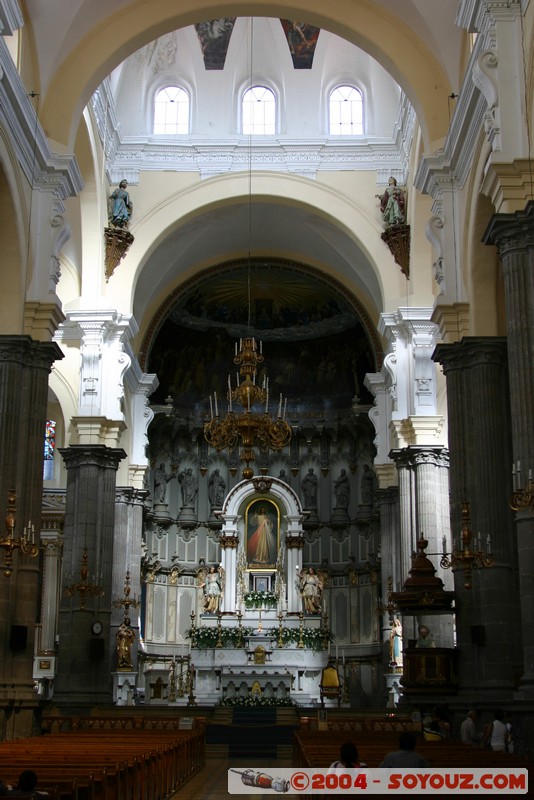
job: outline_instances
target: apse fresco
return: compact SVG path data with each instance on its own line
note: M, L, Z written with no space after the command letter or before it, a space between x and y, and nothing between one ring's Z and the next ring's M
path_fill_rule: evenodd
M147 372L157 374L160 384L150 403L163 403L170 394L177 406L194 409L200 414L209 412L209 395L215 391L223 404L230 373L235 386L238 367L233 363L236 341L251 333L262 340L265 360L257 375L261 386L264 376L269 378L270 394L273 404L277 403L280 392L287 398L287 412L302 415L306 410L320 412L348 409L357 396L362 404L372 404L373 399L363 384L365 373L376 371L375 358L365 330L353 307L330 285L305 273L275 265L259 265L247 271L242 267L217 270L182 293L159 331L149 353Z
M284 30L290 51L293 63L294 69L311 69L313 64L313 60L318 38L321 29L305 23L285 19L281 19L280 21Z
M222 70L224 67L230 39L235 23L235 17L211 20L196 24L195 27L200 44L204 61L205 68L208 70Z

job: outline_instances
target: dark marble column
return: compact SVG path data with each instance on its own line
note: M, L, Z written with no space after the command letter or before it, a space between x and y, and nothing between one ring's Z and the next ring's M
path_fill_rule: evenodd
M483 238L487 245L496 245L501 259L505 294L512 436L513 453L506 452L508 470L514 464L520 464L522 489L530 472L534 468L534 202L530 200L524 211L508 214L497 214L492 218ZM525 692L534 693L534 638L532 634L534 622L534 507L517 512L515 518L518 551L523 653L523 673L521 684Z
M63 357L60 349L55 343L34 341L29 336L0 336L0 495L2 526L7 504L7 491L12 487L16 490L16 535L20 534L30 519L34 527L37 542L40 530L43 478L44 444L49 375L53 362ZM34 706L36 702L32 676L34 633L37 619L40 558L35 558L14 552L12 577L6 578L0 570L0 701L7 699L16 700L18 717L25 705ZM21 736L31 734L31 713L26 728L10 721L11 733ZM15 641L12 637L13 626L17 626Z
M88 595L83 603L79 592L69 597L63 590L59 618L59 658L54 701L63 706L78 707L91 699L92 704L111 702L112 692L110 673L115 667L115 642L110 639L112 587L115 554L114 547L116 474L120 460L127 454L121 449L109 448L104 445L75 445L60 450L67 469L67 485L64 536L63 587L80 581L80 571L84 549L87 548L89 574L88 583L100 583L104 591L103 596ZM102 634L92 636L91 626L96 619L102 623Z
M513 688L520 661L519 599L516 576L517 560L512 515L508 505L511 489L510 415L506 340L499 337L468 337L455 344L441 344L435 349L434 360L441 364L447 381L447 393L449 428L452 539L458 546L461 529L461 504L465 501L470 504L471 528L475 537L479 534L484 551L488 535L495 561L492 567L474 569L470 589L465 588L466 572L462 569L455 570L455 582L457 617L457 642L460 649L459 670L461 689L472 697L474 693L503 691L503 701Z

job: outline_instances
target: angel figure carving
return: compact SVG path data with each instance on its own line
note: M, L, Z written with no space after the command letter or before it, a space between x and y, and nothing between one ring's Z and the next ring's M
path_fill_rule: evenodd
M298 583L299 591L303 601L305 613L310 614L319 614L321 611L321 602L323 587L323 581L320 575L311 567L300 570Z
M199 588L203 589L204 595L204 613L216 614L219 610L224 588L224 569L220 564L218 567L212 566L208 569L204 568L200 570L197 574L199 582Z

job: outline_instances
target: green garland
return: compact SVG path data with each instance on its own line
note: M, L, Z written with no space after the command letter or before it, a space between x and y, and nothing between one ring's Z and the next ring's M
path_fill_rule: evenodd
M219 639L219 632L218 627L202 627L186 630L186 637L191 639L192 646L198 649L206 649L215 648ZM302 642L305 649L320 651L324 650L327 643L333 641L333 637L330 631L317 628L309 629L305 627L302 631ZM255 629L248 627L242 627L240 636L238 627L223 627L220 632L221 645L226 648L243 646L245 636L251 636ZM293 644L298 644L301 638L301 633L299 629L282 628L281 635L281 640L284 647ZM280 641L280 630L276 628L271 628L264 631L264 635L272 637L278 642Z

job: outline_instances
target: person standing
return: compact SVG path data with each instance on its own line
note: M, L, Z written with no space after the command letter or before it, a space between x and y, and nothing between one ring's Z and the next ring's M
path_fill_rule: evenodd
M478 746L480 745L482 738L482 733L478 733L476 725L478 715L475 709L468 710L468 712L466 717L461 724L460 729L460 735L462 743Z
M504 712L500 709L494 711L494 718L493 722L486 726L482 740L483 747L487 745L493 751L507 752L508 743L508 729L504 721Z

